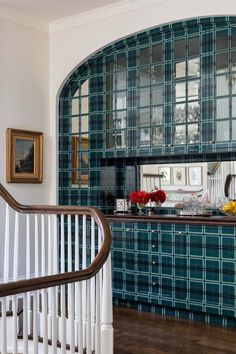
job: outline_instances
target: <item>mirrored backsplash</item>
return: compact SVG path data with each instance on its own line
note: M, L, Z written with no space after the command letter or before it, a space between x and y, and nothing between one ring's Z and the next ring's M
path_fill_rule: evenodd
M236 161L225 161L223 162L206 162L170 164L149 164L140 166L140 185L141 189L150 192L157 188L166 191L168 196L167 201L162 205L165 207L178 207L185 197L195 196L203 199L206 206L216 208L220 206L221 201L225 196L225 183L227 175L236 173ZM236 198L236 190L234 182L230 185L229 196L232 200Z

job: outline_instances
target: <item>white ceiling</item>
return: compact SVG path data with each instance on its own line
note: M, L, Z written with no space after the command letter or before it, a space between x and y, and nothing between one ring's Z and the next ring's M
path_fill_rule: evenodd
M83 13L89 11L97 10L99 8L120 3L125 3L135 1L133 0L70 0L0 0L0 9L19 13L36 18L42 21L48 22L57 20L65 17Z

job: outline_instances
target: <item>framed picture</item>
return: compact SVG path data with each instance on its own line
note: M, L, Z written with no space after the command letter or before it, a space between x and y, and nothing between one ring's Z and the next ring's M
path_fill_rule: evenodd
M186 184L186 174L185 167L173 167L173 184L176 186L185 186Z
M164 167L159 167L159 174L163 176L161 180L161 185L164 186L169 186L171 183L171 171L170 167L166 167L162 166Z
M88 170L89 166L88 159L88 154L89 142L88 138L80 138L77 136L72 136L72 174L71 178L72 180L72 184L80 185L83 186L87 186L88 184L89 179Z
M202 166L193 166L188 168L189 180L189 185L192 186L201 186L202 184Z
M6 164L7 162L6 176L7 182L12 183L41 183L43 179L43 133L39 132L30 131L7 128L7 149Z

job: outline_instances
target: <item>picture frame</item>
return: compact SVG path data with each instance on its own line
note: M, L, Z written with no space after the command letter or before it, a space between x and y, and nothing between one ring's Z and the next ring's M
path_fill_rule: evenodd
M173 167L173 185L178 186L185 186L186 184L186 171L185 167Z
M161 178L161 186L170 186L171 182L171 168L167 166L162 166L164 167L159 167L158 171L160 175L163 175L163 178Z
M9 128L7 128L6 135L6 179L8 183L42 183L43 179L43 133L39 132L24 130Z
M89 182L88 165L88 155L89 141L87 137L84 137L72 136L72 168L71 181L72 185L76 185L87 186ZM85 173L82 174L77 170L82 168Z
M192 186L201 186L202 184L202 166L190 166L192 167L188 167L188 171L189 185Z

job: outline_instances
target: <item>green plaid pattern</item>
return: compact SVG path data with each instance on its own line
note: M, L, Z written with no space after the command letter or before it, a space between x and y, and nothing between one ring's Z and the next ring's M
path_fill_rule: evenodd
M208 323L216 323L225 326L236 326L235 309L236 301L235 284L236 270L235 251L236 243L235 239L236 227L195 225L170 225L151 223L141 223L111 222L112 233L113 237L112 252L113 280L113 295L115 303L122 305L164 314L171 314L175 316L204 321Z

